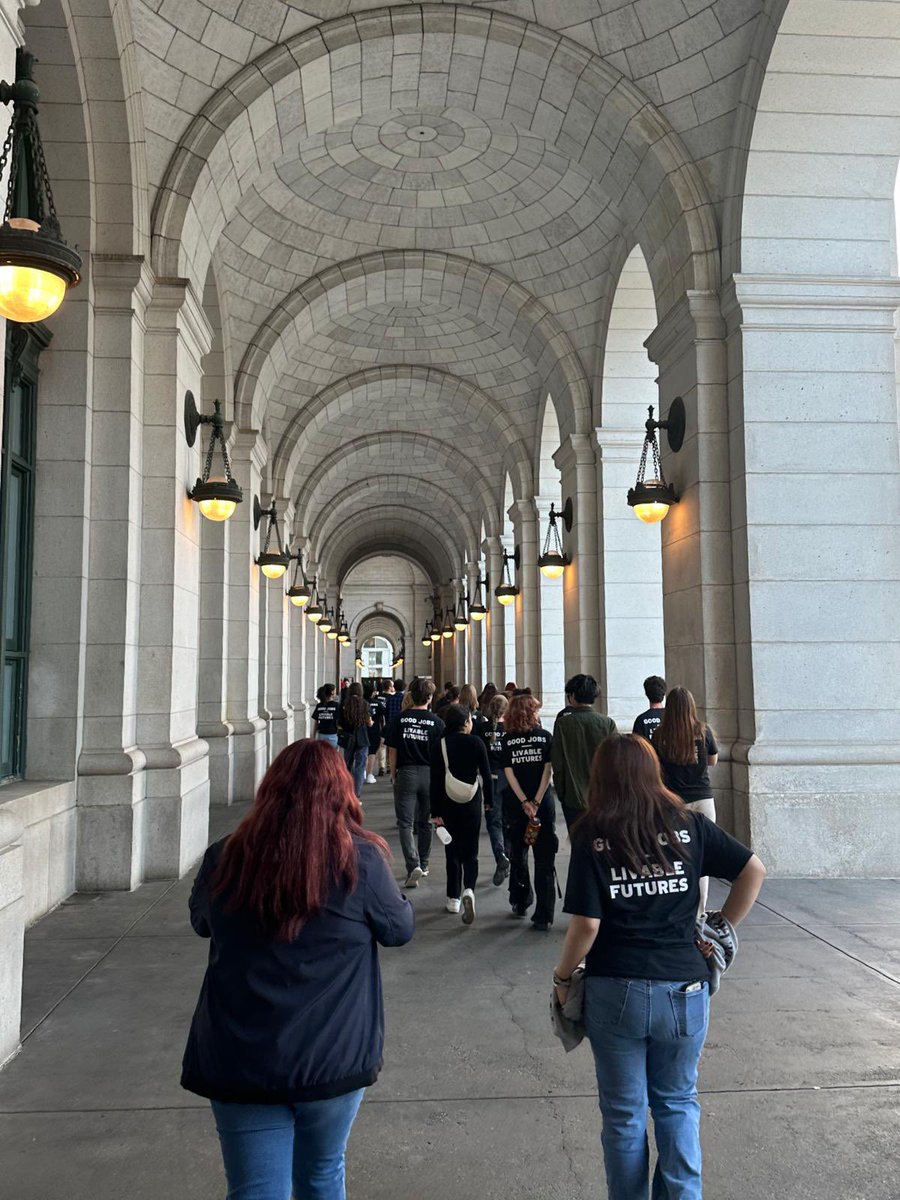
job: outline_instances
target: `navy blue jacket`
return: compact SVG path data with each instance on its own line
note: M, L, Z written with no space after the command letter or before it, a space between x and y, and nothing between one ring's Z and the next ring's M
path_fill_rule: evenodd
M334 1097L375 1083L382 1063L384 1032L383 996L376 944L395 947L409 942L414 932L414 910L397 884L378 847L358 838L359 878L353 893L335 886L321 912L307 922L294 942L278 941L266 936L246 912L225 913L225 897L212 897L209 886L225 840L207 849L190 898L191 923L199 936L211 938L208 965L185 1050L181 1083L185 1089L209 1098L226 1102L283 1104Z

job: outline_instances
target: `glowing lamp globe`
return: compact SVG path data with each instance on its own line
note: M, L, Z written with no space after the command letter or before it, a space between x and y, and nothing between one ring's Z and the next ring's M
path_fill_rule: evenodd
M470 605L469 614L472 619L479 622L485 619L486 613L487 611L485 605L476 604Z
M515 598L518 594L519 590L517 586L510 584L503 584L496 589L495 594L498 601L502 606L507 607L515 603Z
M558 579L563 576L565 569L568 564L566 558L562 555L555 552L549 552L540 556L538 563L541 574L546 578L552 580Z
M640 482L628 492L627 502L634 510L636 516L644 523L653 524L660 522L665 518L671 505L677 502L678 498L671 485L661 480L653 479Z
M431 642L437 642L441 640L441 632L439 629L435 629L429 634Z
M284 555L272 553L264 553L259 556L257 561L261 571L266 578L274 580L282 578L286 573L288 564Z
M302 608L307 605L311 597L308 588L300 587L294 587L289 590L287 594L291 602L295 607Z
M23 240L21 248L16 245L16 233L40 234L40 226L34 221L27 218L12 218L7 222L8 228L0 237L0 316L21 323L33 323L45 320L56 312L65 296L68 286L76 284L80 278L76 270L67 277L48 268L49 264L30 261L31 255L24 250L27 245ZM42 241L39 237L31 242Z
M338 636L338 632L332 628L327 633L327 638L332 641L337 640Z
M318 625L319 628L323 633L328 634L332 628L331 618L326 614L319 620Z
M201 514L207 519L217 523L226 521L233 515L242 497L242 492L238 485L222 476L212 476L205 482L198 480L191 494L191 498L197 502Z
M317 604L312 604L307 608L306 615L310 622L316 625L321 621L323 615L322 608Z

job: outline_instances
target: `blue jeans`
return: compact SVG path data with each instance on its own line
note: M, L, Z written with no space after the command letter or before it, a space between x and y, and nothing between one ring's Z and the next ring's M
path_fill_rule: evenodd
M503 814L503 794L506 787L505 777L502 773L498 776L494 776L494 796L492 808L485 813L485 821L493 854L498 865L503 856L509 858L509 848L504 825Z
M361 798L365 781L367 756L369 752L367 744L361 748L348 748L345 752L345 762L353 778L356 797Z
M292 1193L299 1200L345 1200L345 1147L364 1093L364 1089L330 1099L283 1105L211 1102L220 1141L228 1185L227 1200L290 1200Z
M585 1024L594 1055L603 1125L602 1136L609 1200L647 1200L649 1181L649 1153L647 1135L647 1109L652 1111L658 1158L651 1193L653 1200L702 1200L700 1105L697 1096L698 1063L708 1028L709 996L706 982L696 991L686 992L689 983L648 980L590 977L586 980Z
M319 733L316 740L324 741L336 749L338 748L338 738L337 734L325 734Z

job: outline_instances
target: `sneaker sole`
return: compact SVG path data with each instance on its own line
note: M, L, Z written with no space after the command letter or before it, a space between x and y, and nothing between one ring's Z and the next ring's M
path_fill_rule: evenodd
M471 897L465 897L462 903L462 922L467 925L474 923L476 915L474 901Z
M409 875L404 885L405 888L414 888L418 886L420 880L424 877L424 872L417 866Z

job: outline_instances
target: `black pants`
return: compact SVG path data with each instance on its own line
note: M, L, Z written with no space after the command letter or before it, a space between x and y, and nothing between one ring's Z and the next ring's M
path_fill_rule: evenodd
M567 830L570 830L574 822L584 814L585 809L578 809L568 808L564 805L561 805L563 814L566 824Z
M511 906L524 912L536 899L532 922L552 923L555 909L555 857L559 844L555 829L555 802L550 792L546 793L538 811L541 827L534 845L534 891L532 891L528 858L528 847L524 840L528 817L510 788L505 795L504 811L510 841L510 861L509 892Z
M447 875L447 897L455 899L460 898L462 888L475 888L478 872L478 853L483 801L480 788L475 798L466 804L449 803L444 812L444 824L453 839L445 848Z

